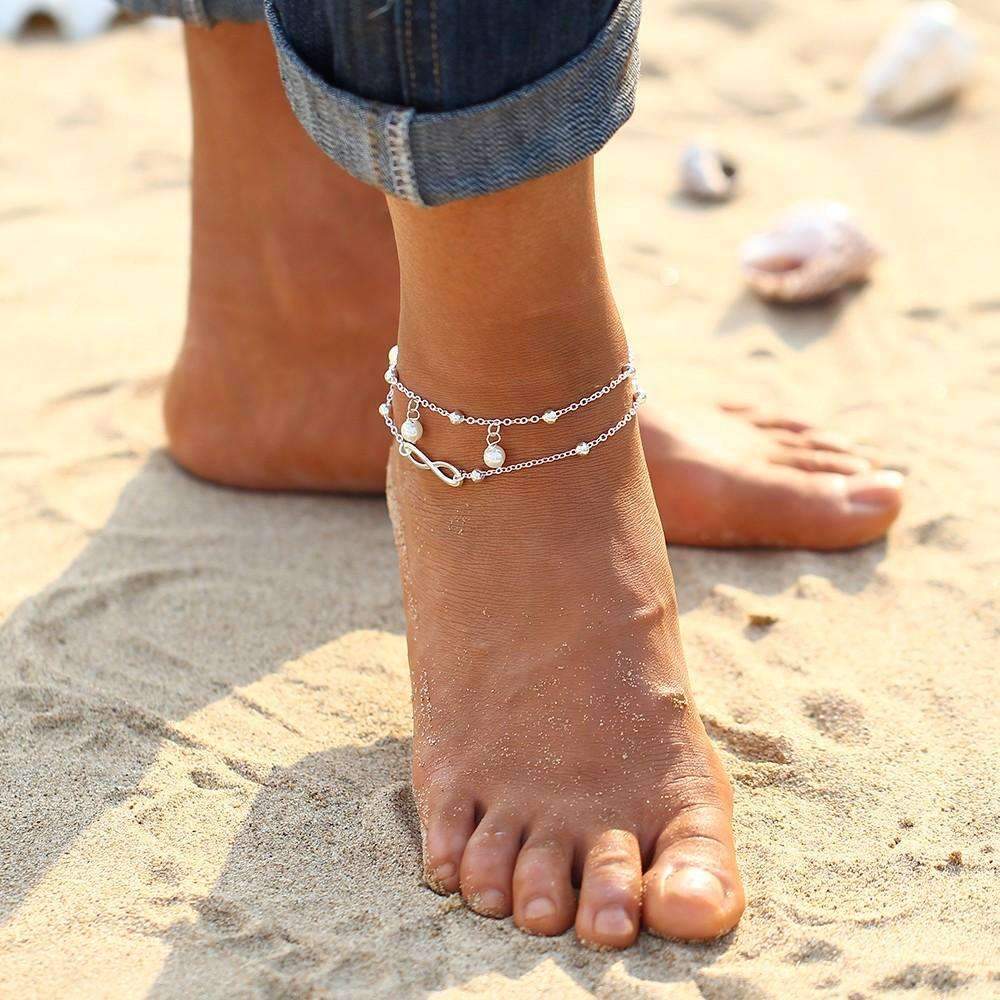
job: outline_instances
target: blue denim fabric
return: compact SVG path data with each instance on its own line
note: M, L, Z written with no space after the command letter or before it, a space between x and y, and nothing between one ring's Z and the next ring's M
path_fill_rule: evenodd
M122 9L136 15L153 15L178 18L201 27L209 27L217 23L227 21L246 23L263 21L263 0L115 0Z
M319 147L354 177L419 205L434 205L500 190L569 166L597 152L632 113L638 73L637 34L642 0L382 0L264 0L264 13L276 47L282 79L294 112ZM153 7L205 25L224 18L224 8L239 8L244 20L258 0L118 0L133 10Z
M411 0L272 0L286 38L301 60L328 83L366 99L425 112L454 110L495 100L547 75L584 50L608 21L617 0Z
M297 117L317 144L351 175L416 204L437 205L461 198L490 193L566 167L596 153L632 113L638 73L637 35L642 0L621 0L587 46L546 73L482 103L462 103L465 92L444 81L445 66L463 61L463 39L451 35L451 25L440 21L436 31L449 33L447 61L442 47L428 46L419 61L406 58L406 25L370 38L371 48L340 68L351 79L351 89L338 86L306 61L286 32L283 10L290 0L266 0L265 11L276 47L285 88ZM472 67L464 70L465 83L476 96L499 89L498 82L517 72L516 60L508 57L520 40L529 70L557 58L558 36L546 45L527 32L504 48L487 34L467 46L469 50L504 49L504 56L495 55L480 78ZM541 0L503 0L506 7L544 8ZM366 77L365 58L375 61L382 70L372 78ZM370 81L358 94L354 74ZM454 110L421 110L416 101L427 107L443 106ZM528 66L527 52L540 52ZM432 0L421 0L421 6L429 11ZM435 79L434 64L439 67L440 87Z

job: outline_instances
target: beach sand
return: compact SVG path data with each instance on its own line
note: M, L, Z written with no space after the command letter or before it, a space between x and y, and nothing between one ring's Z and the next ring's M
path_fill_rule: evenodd
M886 542L845 554L671 551L697 702L735 783L737 835L750 902L737 932L708 946L644 939L626 954L599 954L477 917L420 885L419 830L408 787L409 699L395 557L383 500L246 494L198 482L177 469L160 449L159 394L184 318L189 134L178 28L133 25L74 47L46 40L4 47L0 141L0 616L0 994L4 997L267 997L554 996L730 998L996 996L999 985L996 625L1000 207L1000 19L989 0L964 5L984 40L980 78L958 104L901 126L860 117L856 80L866 52L898 3L693 1L649 6L643 31L644 77L637 115L598 160L603 220L619 300L652 398L669 407L739 398L806 415L878 443L909 476L906 511ZM740 240L794 200L820 196L851 203L887 252L870 285L812 309L769 309L744 292L735 261ZM731 205L698 208L675 196L674 164L681 144L710 129L743 161L745 189Z

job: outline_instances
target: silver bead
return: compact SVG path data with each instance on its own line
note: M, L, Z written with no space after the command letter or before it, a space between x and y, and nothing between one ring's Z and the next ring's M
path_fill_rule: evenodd
M645 391L640 387L636 387L634 398L634 402L636 405L640 405L645 402L647 395Z
M448 418L451 424L456 425L461 424L464 419L464 415L458 411L453 411L448 414Z
M503 465L506 458L505 450L498 444L489 444L483 454L483 461L490 469L498 469Z
M582 456L588 455L591 449L589 444L585 442L582 442L576 446L575 451L576 454Z
M400 429L401 436L409 443L415 443L420 440L423 433L423 428L421 422L417 419L412 417L405 420Z
M469 475L470 479L475 482L480 482L484 478L484 474L479 470L477 469L472 471Z
M389 405L384 402L378 407L378 411L382 417L388 417L390 410Z
M393 345L388 352L388 358L390 367L397 368L398 360L398 345Z
M548 410L543 413L542 418L543 421L549 424L554 424L558 418L558 414L553 410Z

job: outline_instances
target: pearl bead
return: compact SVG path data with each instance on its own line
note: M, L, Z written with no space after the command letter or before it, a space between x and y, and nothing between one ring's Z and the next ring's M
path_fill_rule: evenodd
M549 424L554 424L558 418L558 414L552 410L548 410L543 413L542 418L543 421Z
M505 450L499 445L495 444L488 445L483 454L483 461L490 469L498 469L503 465L506 458Z
M389 414L389 407L387 403L383 403L378 407L378 411L383 417L387 417Z
M386 382L392 382L395 376L395 371L393 367L388 368L384 374L384 378Z
M388 358L390 367L396 367L398 362L398 345L393 345L388 352Z
M456 425L463 423L464 418L463 414L457 411L452 411L454 412L449 413L448 418L451 424Z
M475 482L480 482L484 477L484 475L479 469L471 471L469 478Z
M422 437L423 429L421 422L415 418L408 418L402 425L400 429L401 436L409 443L415 443Z
M582 442L576 446L575 451L577 455L584 456L590 453L590 446L587 442Z

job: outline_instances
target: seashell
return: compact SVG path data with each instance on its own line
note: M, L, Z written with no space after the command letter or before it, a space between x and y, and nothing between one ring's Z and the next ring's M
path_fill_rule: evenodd
M680 188L685 194L697 200L708 201L725 201L732 197L735 191L738 167L732 158L712 145L694 141L683 150L679 163Z
M19 34L31 17L41 14L50 17L63 37L70 40L78 40L97 33L108 27L117 15L119 8L110 0L0 0L0 37L13 38Z
M864 88L870 109L886 118L896 119L908 116L941 103L961 90L971 76L975 60L975 39L963 25L954 4L933 0L913 6L899 24L881 43L869 61L865 71Z
M876 246L861 230L846 207L834 201L801 205L779 220L770 228L748 239L741 250L742 268L748 284L764 299L785 302L803 302L821 298L847 285L864 281L880 252Z

